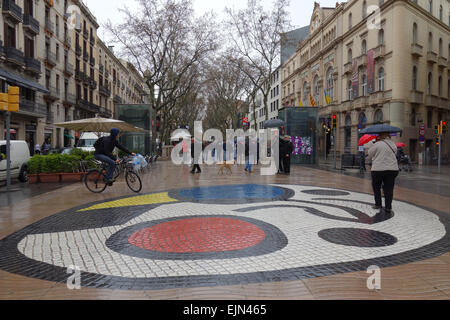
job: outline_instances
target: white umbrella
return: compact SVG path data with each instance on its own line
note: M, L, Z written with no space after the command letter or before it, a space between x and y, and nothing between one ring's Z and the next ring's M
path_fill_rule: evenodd
M116 128L123 132L147 132L146 130L136 127L126 122L118 120L98 117L99 118L92 118L60 123L56 123L53 125L60 127L79 132L105 132L110 133L111 129Z

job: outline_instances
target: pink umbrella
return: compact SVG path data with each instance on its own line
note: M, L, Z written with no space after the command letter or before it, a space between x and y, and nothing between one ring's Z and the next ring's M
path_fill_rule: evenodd
M406 144L404 143L398 143L395 145L399 148L407 147L406 146Z
M359 141L358 146L363 146L373 140L376 139L376 136L366 134L362 137L361 138Z

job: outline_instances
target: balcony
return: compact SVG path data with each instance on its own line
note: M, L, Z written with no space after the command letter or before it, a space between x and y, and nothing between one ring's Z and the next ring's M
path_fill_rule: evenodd
M438 107L439 105L439 98L437 96L431 95L426 95L425 102L426 106Z
M18 66L23 66L25 65L24 56L23 52L19 50L14 47L4 47L5 57L6 55L6 61L10 63L14 64Z
M76 48L76 54L77 56L81 56L82 54L82 49L77 43Z
M19 23L23 22L22 9L21 7L16 4L13 0L3 0L3 6L2 8L3 14L15 23Z
M439 108L448 109L446 110L450 109L450 100L449 100L445 98L441 97L440 99L439 97Z
M108 79L110 75L109 71L107 70L105 70L105 77Z
M21 98L20 101L20 113L34 114L32 115L35 116L39 117L44 117L48 114L46 108L43 108L38 104L34 101L32 101Z
M420 45L416 43L411 45L412 49L412 55L415 57L422 57L423 55L423 47Z
M104 71L104 66L101 64L99 64L99 71L102 75Z
M101 106L99 114L101 118L102 117L107 118L112 118L112 113L111 111L106 109L102 107Z
M441 68L445 68L448 66L448 62L447 59L442 56L439 56L438 61L438 66Z
M427 62L431 63L432 64L436 64L438 59L438 58L437 54L431 51L428 51L427 54Z
M54 34L55 30L55 24L49 20L46 20L45 23L45 30L50 33L53 34Z
M99 93L104 96L109 97L111 96L111 92L109 88L105 86L101 85L99 87Z
M24 58L26 71L35 75L40 75L41 73L41 62L38 60L31 57L26 57Z
M90 58L90 62L91 66L95 66L95 59L92 55Z
M90 39L90 43L93 45L95 45L95 39L91 34Z
M367 64L367 55L365 54L363 54L356 58L357 60L358 68L362 68L366 66Z
M86 29L84 29L83 32L83 36L87 41L89 37L89 31Z
M75 79L78 81L85 81L86 75L85 73L78 70L75 73Z
M94 104L82 99L78 99L77 102L77 106L80 108L93 113L99 113L100 109L100 107Z
M97 88L97 82L92 78L90 78L89 81L89 87L94 90Z
M113 99L113 102L121 104L119 103L122 103L122 98L120 96L116 95L115 95Z
M352 62L347 62L349 63L344 64L344 74L352 74Z
M64 103L74 105L76 104L76 97L75 95L70 93L66 93L64 97Z
M46 122L47 124L51 124L54 123L54 116L53 112L49 111L48 111L46 116L47 118Z
M421 92L416 90L412 90L411 92L410 99L410 103L417 104L422 104L423 102L423 92Z
M71 47L72 43L72 40L70 36L69 35L65 35L64 39L64 43L67 47Z
M84 61L88 62L89 60L89 54L86 52L84 52L83 57Z
M3 42L0 40L0 56L3 56L4 52Z
M51 52L48 50L47 52L46 50L44 57L45 55L45 60L48 65L53 67L57 64L56 55L55 53Z
M44 94L44 98L46 98L48 100L54 101L59 99L60 92L58 88L51 86L47 86L47 91L48 89L49 93Z
M374 49L374 58L375 60L384 58L385 54L385 45L383 44L381 45L380 45Z
M23 27L26 31L27 30L34 35L35 35L39 34L40 30L40 26L38 21L33 17L30 15L25 15L24 13L23 20Z
M368 96L362 96L355 98L353 101L353 109L362 109L368 106L369 98Z
M65 67L64 71L67 75L72 76L74 73L74 67L71 63L67 62L65 63Z

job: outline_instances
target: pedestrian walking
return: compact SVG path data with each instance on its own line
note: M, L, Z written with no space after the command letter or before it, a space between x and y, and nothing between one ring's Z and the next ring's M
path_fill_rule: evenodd
M199 163L202 149L200 152L195 152L195 140L193 137L192 141L191 146L191 155L193 163L193 167L191 171L192 174L198 173L202 173ZM201 149L203 147L201 143L200 145L202 146Z
M372 185L374 193L375 202L374 209L382 209L382 201L381 188L383 188L385 199L385 207L384 209L386 213L391 213L392 209L392 204L394 192L395 180L399 173L399 169L396 154L397 156L397 148L395 144L391 139L389 133L380 133L376 143L369 149L367 160L372 163L371 173L372 175Z
M284 138L283 151L283 169L285 173L285 174L289 175L290 174L291 156L294 149L293 144L291 141L291 140L290 136L285 136Z

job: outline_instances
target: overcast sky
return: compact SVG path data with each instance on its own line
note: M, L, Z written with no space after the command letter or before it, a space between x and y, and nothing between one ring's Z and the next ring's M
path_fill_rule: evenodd
M116 9L123 8L125 4L131 8L137 7L134 0L129 1L119 0L82 0L96 17L98 22L101 26L98 31L99 36L104 40L108 41L101 25L109 19L119 22L121 18L121 16ZM218 19L221 19L225 16L223 12L225 7L234 7L237 9L245 8L247 1L245 0L194 0L194 4L196 12L199 16L208 11L213 11L218 15ZM289 10L291 17L291 24L295 27L301 27L309 25L314 5L314 0L291 0L291 4ZM318 2L325 7L334 7L336 3L336 0L323 0ZM263 3L271 6L272 0L263 0Z

